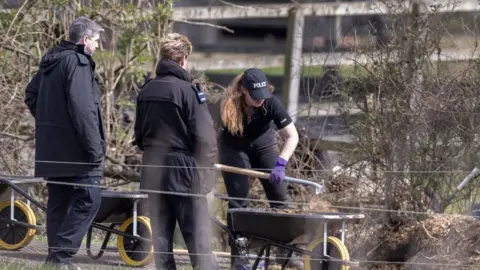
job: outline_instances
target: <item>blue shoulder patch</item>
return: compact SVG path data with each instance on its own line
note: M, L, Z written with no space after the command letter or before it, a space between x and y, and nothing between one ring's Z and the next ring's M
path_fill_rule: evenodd
M196 93L197 99L200 104L202 104L206 102L206 96L202 90L201 85L198 83L196 83L193 87L193 88Z

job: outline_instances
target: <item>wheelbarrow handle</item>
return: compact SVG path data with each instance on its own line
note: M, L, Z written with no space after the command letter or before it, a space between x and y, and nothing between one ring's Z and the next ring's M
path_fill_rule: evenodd
M248 169L235 167L226 165L219 164L215 164L214 167L219 170L221 171L235 173L258 178L265 179L269 179L270 175L269 173L266 173L252 170ZM317 183L311 181L290 177L287 176L283 179L286 181L302 184L314 186L315 188L315 194L323 193L325 188L321 185Z
M479 172L479 170L476 166L467 177L457 186L457 190L460 191L472 178L476 177Z
M470 172L470 174L466 176L463 180L457 187L453 193L441 204L441 213L443 213L447 207L459 191L460 192L463 188L469 181L477 176L480 170L476 167Z

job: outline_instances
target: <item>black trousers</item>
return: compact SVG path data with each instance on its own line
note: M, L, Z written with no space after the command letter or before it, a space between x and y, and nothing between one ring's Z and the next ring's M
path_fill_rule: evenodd
M207 199L203 197L196 198L171 195L165 195L151 194L149 201L150 214L153 233L156 269L174 270L177 269L173 254L173 240L176 222L178 222L180 230L186 243L192 265L194 269L206 270L211 269L218 269L216 265L215 259L212 254L211 245L212 236L208 210Z
M153 151L146 151L144 155L144 164L162 164L168 167L161 167L149 166L142 168L141 189L180 193L186 195L172 195L150 192L147 204L152 228L152 235L155 254L155 264L157 269L168 270L177 270L173 254L173 239L177 221L187 247L193 268L201 270L213 270L218 269L211 249L212 231L206 196L192 196L192 190L198 190L200 178L194 167L193 158L181 153L174 153L161 157Z
M82 241L93 221L101 205L101 194L100 183L101 177L93 176L85 176L87 177L69 178L48 178L49 181L61 182L65 182L67 185L52 183L47 183L48 195L46 224L47 228L48 254L46 262L56 264L71 264L72 257L78 252ZM71 184L90 185L98 185L98 187L75 186Z
M251 142L235 143L226 142L221 137L220 142L220 151L219 155L221 164L235 167L261 169L265 172L269 173L276 163L279 153L277 145L272 133L268 133ZM222 172L223 177L228 196L233 197L247 199L249 192L249 185L248 176L241 175L227 172ZM262 185L268 200L278 202L269 202L271 208L288 208L287 202L287 182L276 185L273 184L266 179L261 179L260 182ZM248 200L241 200L229 199L228 208L248 207ZM230 214L227 214L227 226L231 231L232 227ZM239 254L232 242L230 241L232 255Z

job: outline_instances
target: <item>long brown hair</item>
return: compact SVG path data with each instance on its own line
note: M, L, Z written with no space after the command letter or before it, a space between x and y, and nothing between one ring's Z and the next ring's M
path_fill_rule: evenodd
M242 85L242 79L244 72L236 76L232 81L225 92L225 96L222 102L221 107L221 119L223 124L228 130L228 131L234 135L243 136L244 129L243 122L244 116L248 116L247 117L248 122L250 122L251 116L248 110L248 105L246 104L245 93L244 89ZM273 92L274 89L272 85L269 84L269 91ZM261 108L265 111L266 109L263 104Z

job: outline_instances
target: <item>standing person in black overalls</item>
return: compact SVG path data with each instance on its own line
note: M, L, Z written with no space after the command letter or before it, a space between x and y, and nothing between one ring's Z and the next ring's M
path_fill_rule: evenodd
M187 60L192 51L192 46L187 37L179 34L169 34L162 44L161 57L156 69L156 77L145 84L140 93L137 100L135 127L135 143L143 152L140 189L153 191L148 194L148 209L150 213L156 268L166 270L176 270L173 252L173 238L177 220L187 246L194 269L207 270L218 269L211 250L211 226L206 195L212 190L216 180L213 171L197 169L197 167L213 167L217 156L217 147L213 122L206 105L206 100L202 90L191 82L191 76L186 72ZM154 193L154 191L166 191L171 194Z
M288 161L294 152L298 143L298 133L292 120L282 104L271 92L272 87L268 83L266 76L261 69L251 68L236 77L226 91L226 96L222 103L221 112L223 127L219 135L220 160L221 164L243 168L266 169L270 172L270 181L261 180L267 199L273 201L281 201L269 203L271 207L286 208L287 204L281 202L287 200L287 183L283 181L285 176L285 168ZM227 192L229 197L247 198L249 191L249 182L247 176L226 172L222 172ZM279 152L273 129L271 126L272 120L286 141L282 148ZM245 208L249 202L245 200L235 200L229 202L228 207L233 208L240 206ZM290 264L303 269L303 262L291 259ZM232 255L236 255L238 251L231 242ZM232 228L231 220L227 216L227 227Z

